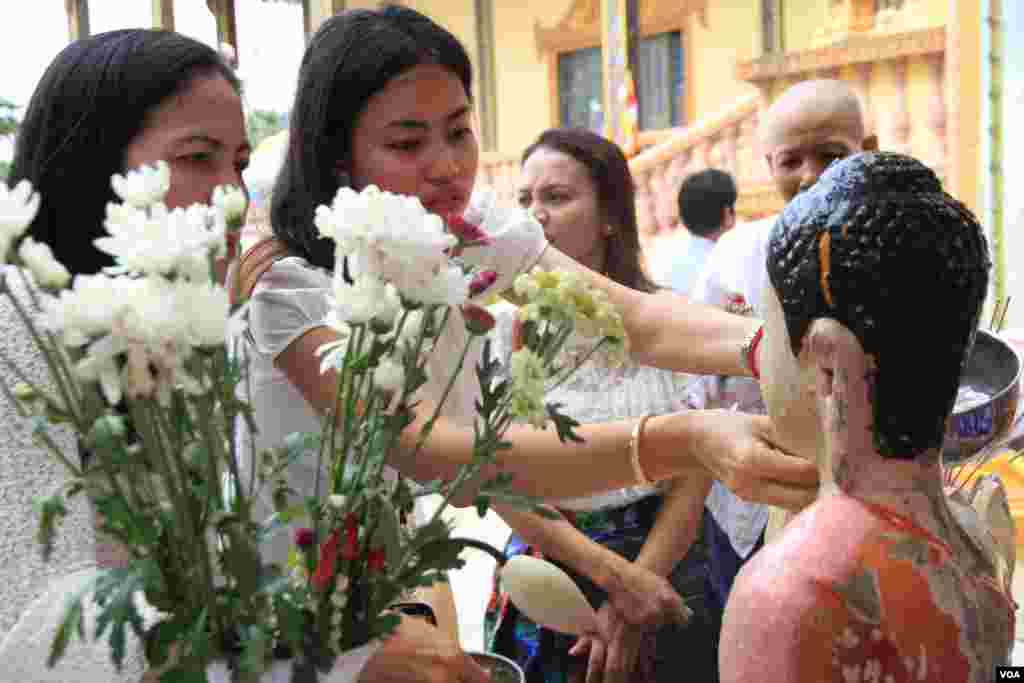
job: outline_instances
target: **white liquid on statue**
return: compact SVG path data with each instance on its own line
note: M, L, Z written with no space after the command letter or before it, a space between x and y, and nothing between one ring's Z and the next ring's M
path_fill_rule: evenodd
M954 413L959 414L970 410L989 401L991 396L986 393L968 385L964 385L959 388L954 407Z

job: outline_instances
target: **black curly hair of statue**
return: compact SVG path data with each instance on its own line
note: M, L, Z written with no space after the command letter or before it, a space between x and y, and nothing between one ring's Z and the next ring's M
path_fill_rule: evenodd
M832 318L851 329L877 369L872 400L875 445L883 457L908 458L942 445L946 422L956 400L961 374L975 337L989 279L990 259L985 233L972 212L944 191L937 176L924 164L908 156L891 153L861 153L832 164L813 186L789 202L771 232L767 263L770 281L781 303L794 355L799 355L804 337L815 319Z

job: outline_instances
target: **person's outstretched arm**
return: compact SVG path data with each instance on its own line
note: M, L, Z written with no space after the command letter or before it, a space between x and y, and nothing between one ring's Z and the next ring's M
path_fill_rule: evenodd
M652 481L669 479L695 468L702 468L742 497L796 510L811 502L817 489L817 468L807 461L784 454L776 448L773 428L768 418L725 411L688 411L649 418L642 435L640 451L641 468ZM502 471L513 475L512 487L520 493L548 499L579 497L638 483L630 458L630 443L634 419L583 426L576 429L583 443L561 443L554 429L540 430L515 424L505 434L512 447L498 452L496 464L484 467L478 481L485 481ZM404 433L401 446L388 463L416 480L452 479L458 467L472 461L473 432L442 418L435 423L429 439L415 458L410 457L422 428L434 409L431 401L423 400L417 406L415 419ZM326 414L335 400L336 381L334 372L321 373L315 349L337 337L329 327L316 327L299 337L277 356L276 363L318 414Z
M750 376L742 361L741 348L760 324L759 320L732 314L713 306L697 303L676 293L665 291L646 293L623 286L580 264L549 245L540 257L539 265L546 269L559 269L577 272L592 286L604 291L621 314L628 334L631 354L638 363L681 372L733 376Z

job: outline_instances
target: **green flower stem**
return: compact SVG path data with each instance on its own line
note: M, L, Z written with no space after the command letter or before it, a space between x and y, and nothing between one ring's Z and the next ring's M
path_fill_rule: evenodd
M58 462L77 478L81 478L83 473L80 468L74 465L60 450L46 431L36 430L33 435L57 460ZM13 404L21 416L28 417L21 411L23 410L19 402L13 395L6 383L0 382L4 395Z
M67 411L80 433L88 433L89 426L78 412L78 407L67 385L67 379L59 361L54 356L53 350L44 341L24 307L10 291L6 290L7 297L11 301L14 308L32 338L33 342L42 354L59 393L63 404L63 410ZM15 269L20 273L22 269Z
M432 414L421 430L420 434L413 452L409 459L414 459L417 457L430 434L434 425L439 417L443 406L452 390L476 335L470 335L460 354L458 363L450 376L440 399L436 404Z
M192 535L194 527L191 518L189 502L184 494L178 490L177 484L159 428L152 419L150 401L130 401L132 412L133 422L149 452L153 454L153 460L165 482L165 492L171 499L170 508L185 516L185 523L168 530L173 535L181 534L180 542L187 553L169 553L172 562L178 565L175 569L182 577L188 576L192 562L184 555L193 555L191 544L197 540Z
M68 405L72 407L77 406L82 399L81 388L75 378L67 364L67 357L63 350L63 346L52 332L46 330L45 337L50 343L50 348L55 349L62 362L57 364L57 369L64 371L64 375L60 375L54 378L59 382L66 382L66 387L72 399ZM36 291L28 279L28 275L24 267L18 267L16 271L21 279L26 292L35 309L39 312L43 311ZM27 318L27 312L22 312L22 318L33 333L35 329L34 322ZM16 307L20 305L12 294L7 290L9 296Z
M224 411L224 423L231 428L236 422L239 412L233 408L234 396L234 390L222 381L227 373L228 358L225 352L218 351L211 362L214 366L210 373L210 379L215 388L215 394L220 397L220 401ZM233 484L233 494L239 509L243 514L241 519L247 519L250 507L248 501L248 494L241 485L241 473L239 468L237 446L235 438L229 437L226 456L231 479ZM253 443L249 452L255 457L255 447ZM211 434L209 438L220 441L216 434ZM229 501L224 501L226 506ZM252 434L250 430L250 439Z

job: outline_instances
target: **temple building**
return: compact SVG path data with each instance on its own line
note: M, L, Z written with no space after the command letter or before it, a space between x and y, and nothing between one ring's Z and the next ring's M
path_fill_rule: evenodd
M645 241L677 228L676 192L685 175L710 166L730 171L741 189L737 212L746 220L769 215L781 208L755 140L759 117L777 94L798 80L824 77L848 80L860 95L869 127L884 149L910 153L932 166L949 191L985 218L996 253L995 297L1013 296L1024 306L1024 274L1016 278L1005 263L1009 254L1024 252L1024 239L1012 228L1024 225L1024 200L1005 191L1024 171L1001 168L1015 131L1000 123L1024 112L1024 90L1018 80L1024 60L1024 46L1005 39L1024 32L1024 8L1006 0L549 0L545 3L504 0L410 0L406 3L444 24L468 46L476 71L475 97L483 149L482 178L511 200L521 150L545 127L580 124L614 137L627 150L638 185L638 214ZM205 0L218 41L234 47L244 73L247 43L275 44L270 36L247 35L235 17L251 5L290 5L295 29L309 35L327 16L346 8L376 6L378 0ZM181 8L204 0L151 0L152 25L173 28ZM71 36L89 33L88 0L65 0Z

